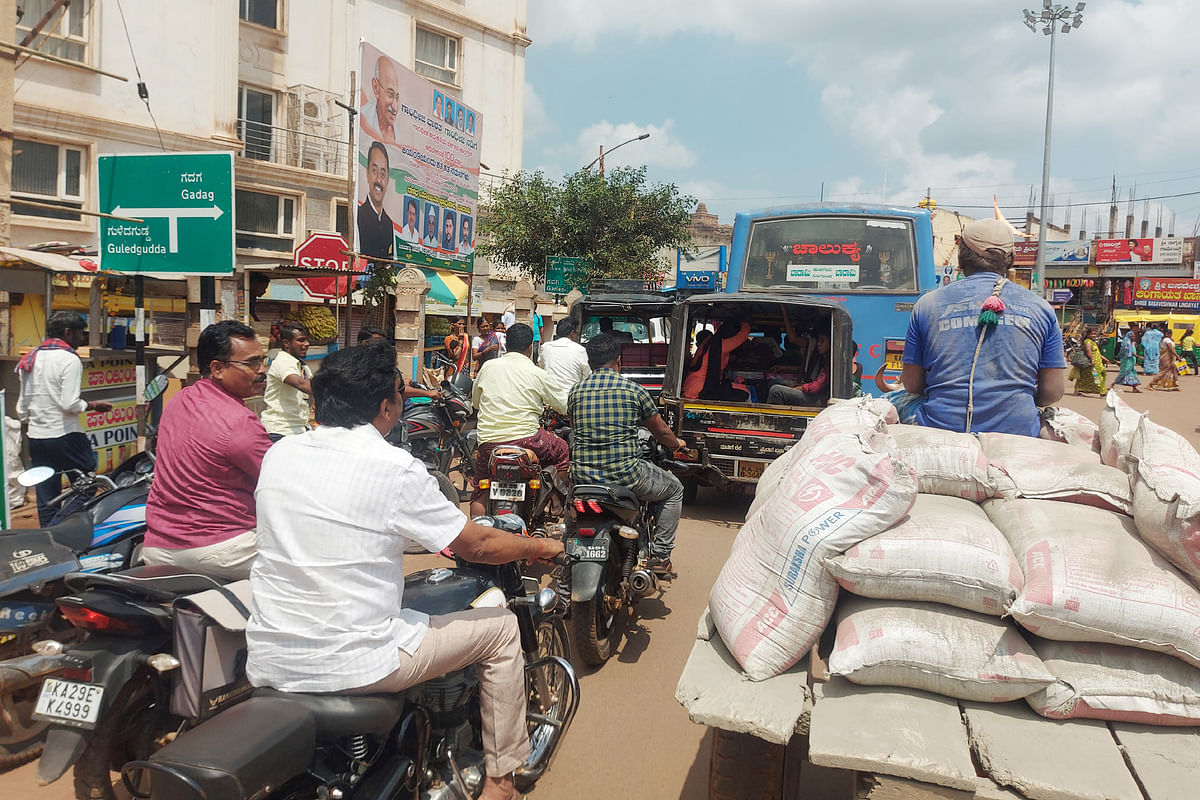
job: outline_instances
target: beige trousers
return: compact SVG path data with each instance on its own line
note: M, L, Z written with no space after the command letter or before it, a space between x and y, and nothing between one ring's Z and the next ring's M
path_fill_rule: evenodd
M488 776L495 778L510 774L524 763L530 751L526 720L526 699L523 656L516 617L509 610L498 608L479 608L431 617L428 631L413 656L400 650L400 667L390 675L370 685L344 692L348 694L397 693L422 682L477 663L479 670L483 746Z
M146 565L162 565L175 566L219 578L236 581L247 579L256 554L256 530L252 530L218 543L201 547L182 549L171 549L151 547L144 547L142 553L143 560Z

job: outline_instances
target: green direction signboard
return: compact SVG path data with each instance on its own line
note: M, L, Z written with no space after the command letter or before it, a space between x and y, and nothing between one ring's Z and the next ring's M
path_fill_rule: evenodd
M142 223L100 218L100 267L105 270L132 272L164 272L198 274L228 274L233 271L235 243L233 153L168 153L100 156L98 160L99 210L115 216L142 219Z
M568 294L575 285L570 279L590 267L590 259L579 257L557 257L547 257L545 288L545 294Z

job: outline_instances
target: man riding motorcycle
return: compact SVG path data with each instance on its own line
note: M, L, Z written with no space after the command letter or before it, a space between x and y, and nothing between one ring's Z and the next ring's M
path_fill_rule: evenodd
M479 662L483 746L488 769L481 800L507 800L515 795L512 774L528 757L523 660L516 617L505 608L481 608L430 617L403 606L404 548L410 539L435 552L447 547L476 563L500 564L520 559L552 559L564 551L559 541L518 536L471 522L442 495L420 462L384 440L402 414L403 385L395 368L394 351L385 345L370 344L331 353L312 381L319 428L276 443L264 459L257 492L259 556L251 572L252 614L247 630L247 676L253 684L291 692L361 694L400 692L429 679Z
M513 445L527 448L535 453L543 467L553 467L559 480L569 467L569 450L565 441L541 427L540 420L546 405L561 413L566 413L565 398L555 386L549 375L532 362L533 330L526 324L515 324L507 332L507 354L483 364L473 385L472 402L478 413L477 429L479 444L476 453L475 475L477 480L488 477L490 453L497 445ZM471 515L476 516L486 513L485 492L476 486L471 499Z
M640 426L646 427L659 443L673 451L686 448L685 442L677 438L662 418L654 402L644 388L620 375L621 341L609 334L601 333L586 343L589 365L594 372L571 390L567 406L573 426L571 477L574 484L603 484L626 486L643 502L652 504L656 520L655 532L650 545L650 568L665 579L677 577L670 560L682 507L683 485L673 474L640 458L638 431Z

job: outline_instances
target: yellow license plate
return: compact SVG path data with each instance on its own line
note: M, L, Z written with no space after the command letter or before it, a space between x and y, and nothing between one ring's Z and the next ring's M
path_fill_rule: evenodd
M764 470L765 466L762 462L744 461L739 461L738 466L738 478L755 479L760 478Z
M885 369L892 371L901 371L903 367L902 357L903 353L888 353L885 358Z

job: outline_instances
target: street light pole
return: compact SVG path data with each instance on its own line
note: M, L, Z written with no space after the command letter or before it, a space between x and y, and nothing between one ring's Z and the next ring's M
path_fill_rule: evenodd
M588 171L594 165L599 164L599 174L602 178L604 174L604 162L605 152L604 147L601 143L598 157L583 168L583 171ZM650 137L650 133L647 132L627 140L611 148L608 152L610 154L617 149L632 142L646 139Z
M1073 11L1062 5L1051 5L1051 0L1043 0L1043 7L1039 14L1024 10L1024 24L1034 33L1040 25L1044 35L1050 35L1050 46L1045 130L1038 242L1035 270L1031 280L1031 288L1038 290L1045 273L1047 210L1049 187L1056 36L1058 32L1058 23L1062 22L1062 32L1067 33L1082 24L1082 12L1086 4L1080 1Z

